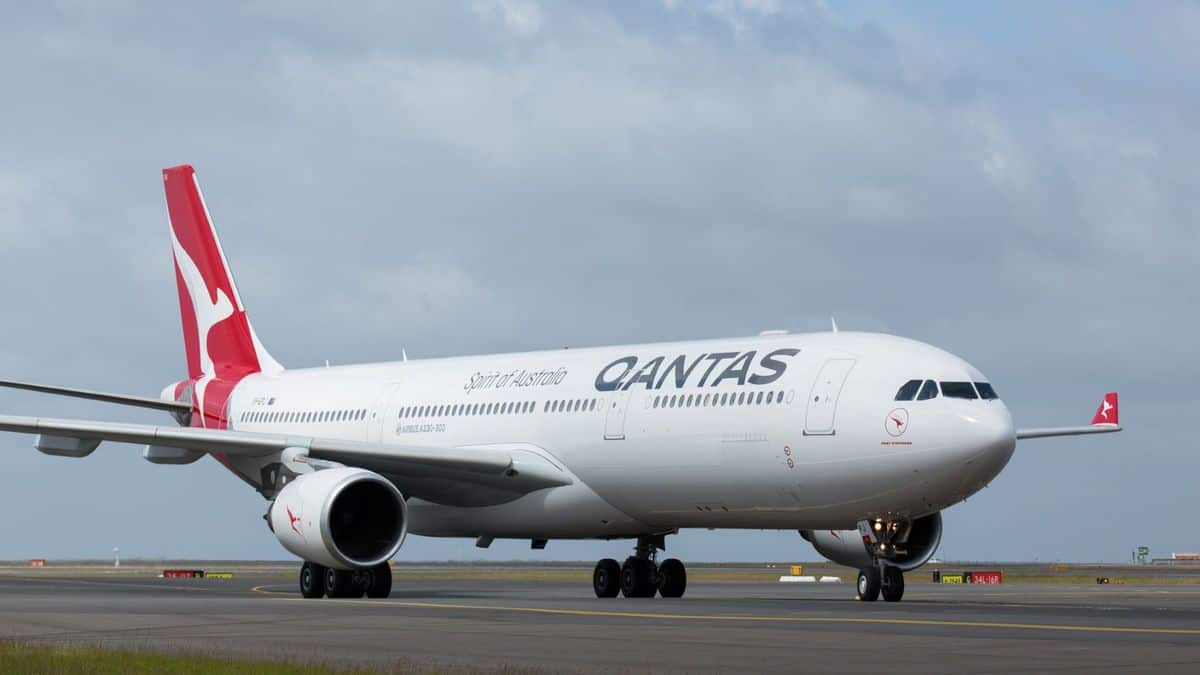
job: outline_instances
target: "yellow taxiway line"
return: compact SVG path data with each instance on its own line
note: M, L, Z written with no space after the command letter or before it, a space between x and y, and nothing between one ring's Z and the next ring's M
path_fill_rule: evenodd
M1184 628L1159 628L1008 622L974 621L872 617L773 616L710 614L695 614L527 607L516 606L421 602L373 599L322 599L326 603L384 605L411 608L486 611L558 615L691 621L872 624L1054 631L1077 632L1200 636L1200 629ZM250 590L255 593L277 597L285 600L306 601L293 593L266 590L266 586L257 586Z

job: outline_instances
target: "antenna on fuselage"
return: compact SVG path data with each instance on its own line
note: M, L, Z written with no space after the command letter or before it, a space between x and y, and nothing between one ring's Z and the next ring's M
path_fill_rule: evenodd
M402 362L407 362L408 360L407 354L405 349L403 347L402 350Z
M834 333L838 333L839 329L836 320L833 316L831 316L831 320L832 332Z

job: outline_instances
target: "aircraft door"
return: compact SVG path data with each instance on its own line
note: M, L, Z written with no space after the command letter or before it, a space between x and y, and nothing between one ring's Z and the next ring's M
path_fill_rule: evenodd
M835 417L838 400L845 381L856 360L852 358L830 358L822 367L813 385L808 401L804 435L835 435Z
M402 386L398 383L392 383L384 387L376 403L371 410L368 422L368 433L367 442L384 442L390 438L389 430L393 430L395 419L393 413L399 409L399 402Z
M604 439L609 440L623 440L625 436L625 420L631 391L625 390L615 390L606 400L607 407Z

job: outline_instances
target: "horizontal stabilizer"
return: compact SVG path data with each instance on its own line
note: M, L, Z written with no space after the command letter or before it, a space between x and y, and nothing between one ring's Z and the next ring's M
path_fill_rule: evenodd
M0 387L4 387L99 401L174 412L187 413L191 412L191 404L184 402L163 400L158 398L142 397L41 384L8 380L0 380Z
M1109 392L1104 396L1090 426L1083 426L1047 428L1018 429L1016 433L1017 439L1025 439L1106 433L1121 431L1118 415L1118 392Z

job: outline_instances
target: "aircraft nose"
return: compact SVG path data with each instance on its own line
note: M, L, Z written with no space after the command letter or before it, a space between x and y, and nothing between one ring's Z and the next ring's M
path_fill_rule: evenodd
M1000 472L1010 459L1015 449L1016 442L1015 431L1011 415L1006 406L1001 401L990 401L978 406L974 410L959 412L959 418L966 429L965 438L969 439L965 445L969 457L968 461L976 467L975 473L986 482Z

